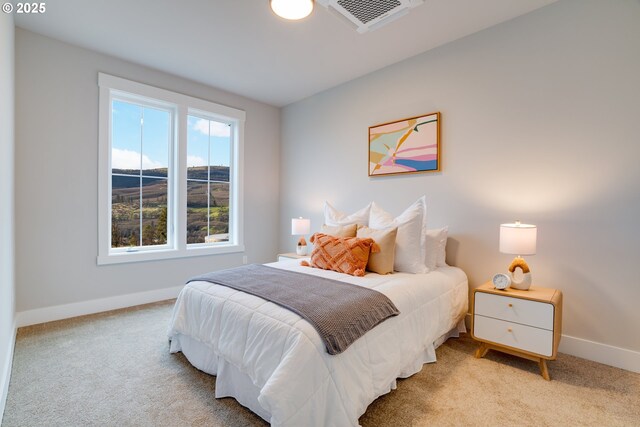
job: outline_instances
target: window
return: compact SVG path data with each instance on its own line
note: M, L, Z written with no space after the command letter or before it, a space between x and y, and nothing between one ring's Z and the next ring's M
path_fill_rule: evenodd
M99 233L98 264L107 264L243 251L241 215L241 161L244 112L195 98L99 73L100 94Z
M187 156L187 244L220 242L229 241L229 192L230 188L229 175L231 140L231 125L217 120L213 120L204 116L188 115Z
M169 241L168 236L169 167L170 148L173 144L172 131L173 111L154 108L140 101L130 100L122 96L111 101L111 248L138 248L156 246L165 248Z

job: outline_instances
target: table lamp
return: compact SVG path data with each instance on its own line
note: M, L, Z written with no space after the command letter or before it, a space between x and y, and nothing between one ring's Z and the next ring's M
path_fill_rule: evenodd
M510 224L501 224L500 228L499 251L502 253L516 255L509 267L509 271L511 275L511 287L522 290L527 290L530 288L532 279L529 267L521 255L534 255L536 251L537 229L536 225L522 224L519 220L514 223ZM514 276L515 271L518 267L522 269L523 276L521 280L517 281Z
M307 245L303 235L310 234L310 219L300 218L293 218L291 222L291 234L295 236L301 236L297 244L296 251L297 255L307 255Z

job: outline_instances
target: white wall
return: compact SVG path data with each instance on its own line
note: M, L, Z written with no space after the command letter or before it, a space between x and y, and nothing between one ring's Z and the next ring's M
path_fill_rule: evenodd
M0 423L4 409L9 380L15 331L14 319L15 315L14 295L15 291L14 280L14 129L14 28L13 15L1 13L0 18Z
M447 261L466 270L472 287L478 287L495 273L505 271L512 257L498 252L498 225L518 219L538 225L538 254L528 258L536 285L560 288L564 293L564 348L571 352L571 336L629 350L636 369L640 369L640 309L640 278L636 269L640 257L640 5L637 1L564 0L521 17L425 53L283 108L282 118L280 250L290 249L295 241L289 234L289 218L300 215L312 218L312 228L320 228L323 200L330 200L341 210L354 211L373 199L397 214L424 193L428 198L429 227L451 225ZM367 132L370 125L437 111L442 112L442 173L376 178L367 177Z
M242 253L142 263L96 266L98 228L97 197L98 175L98 71L219 103L246 111L245 141L244 226L246 253L249 262L264 262L275 260L278 245L276 227L268 225L278 224L280 109L226 92L54 40L17 28L16 33L16 253L17 312L67 304L74 315L81 311L75 303L97 299L111 298L109 303L121 304L124 299L112 297L180 286L194 274L242 264Z

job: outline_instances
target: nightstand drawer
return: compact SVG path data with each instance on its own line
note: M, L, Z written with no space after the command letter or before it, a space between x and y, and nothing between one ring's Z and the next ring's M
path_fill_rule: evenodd
M553 333L552 331L505 321L487 317L475 314L474 319L473 334L477 339L484 340L541 355L551 357L553 352Z
M553 330L554 316L554 309L553 305L548 303L504 296L480 292L475 292L474 313L484 316L507 321L549 330Z

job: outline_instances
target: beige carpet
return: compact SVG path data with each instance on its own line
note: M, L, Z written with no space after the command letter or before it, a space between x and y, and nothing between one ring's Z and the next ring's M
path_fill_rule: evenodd
M231 398L216 400L214 396L215 378L194 369L181 354L169 355L166 334L172 302L166 302L19 329L3 426L263 426L267 424ZM437 350L438 363L425 366L421 372L408 379L399 381L397 389L373 402L359 421L365 426L640 426L640 375L565 355L548 364L552 382L544 381L538 373L537 364L491 351L484 360L472 357L476 346L469 337L450 340Z

